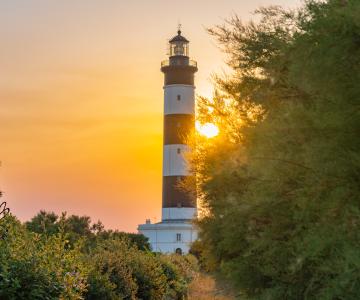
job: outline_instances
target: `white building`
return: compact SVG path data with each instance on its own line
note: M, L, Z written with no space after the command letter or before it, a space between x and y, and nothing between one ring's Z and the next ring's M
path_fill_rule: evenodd
M196 62L189 59L188 52L188 47L189 41L181 35L180 29L177 35L169 41L170 51L168 60L162 62L161 66L161 70L164 74L164 137L163 160L163 172L162 221L153 225L148 219L146 223L138 226L138 231L148 237L153 250L154 251L166 253L188 253L191 244L197 237L197 231L191 221L197 217L197 208L195 188L195 182L193 188L193 193L187 192L179 188L179 183L191 175L188 169L184 156L190 149L186 142L187 137L195 130L195 115L194 111L195 101L194 92L195 88L194 83L194 75L197 70L197 66Z

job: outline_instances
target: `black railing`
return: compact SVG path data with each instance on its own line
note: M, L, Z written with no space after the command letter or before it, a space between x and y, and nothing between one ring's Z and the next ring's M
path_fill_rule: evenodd
M161 67L173 66L180 65L186 65L194 67L197 67L197 62L193 60L188 60L188 63L184 64L184 63L180 61L175 61L177 62L171 61L170 63L170 60L165 60L161 62Z

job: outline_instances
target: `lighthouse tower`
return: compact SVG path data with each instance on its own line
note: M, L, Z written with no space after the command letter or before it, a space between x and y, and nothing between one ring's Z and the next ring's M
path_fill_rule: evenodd
M189 58L189 42L178 29L177 35L169 41L169 59L161 63L161 70L164 74L164 121L163 174L162 211L162 219L160 223L151 224L150 220L138 227L139 232L148 237L154 251L168 253L174 252L181 253L187 253L190 245L197 237L197 232L191 221L197 216L197 209L195 187L195 180L187 180L187 185L193 181L193 192L182 190L180 183L191 176L184 156L191 150L187 143L187 138L195 130L194 109L195 104L194 93L194 75L197 70L197 63Z
M190 176L184 156L190 149L186 142L187 137L191 134L194 129L194 74L197 70L196 62L189 59L188 52L188 47L189 41L181 35L180 29L177 35L170 40L170 55L169 60L163 61L161 69L164 74L164 137L163 160L163 198L162 221L181 220L191 220L196 213L196 200L194 195L183 190L179 189L179 184L188 176Z

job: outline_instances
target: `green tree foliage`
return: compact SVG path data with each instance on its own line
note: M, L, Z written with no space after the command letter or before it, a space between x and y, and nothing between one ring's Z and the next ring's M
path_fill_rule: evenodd
M122 232L115 230L104 230L97 233L96 236L97 243L103 241L111 239L124 239L128 240L131 244L135 246L140 250L150 250L151 248L150 244L149 243L148 238L141 234L131 233Z
M82 256L79 247L69 249L65 235L62 230L58 233L46 238L42 238L37 234L28 231L13 217L7 217L2 220L2 229L7 231L6 237L0 240L0 299L80 299L86 288L87 269L82 260Z
M151 248L147 238L144 235L140 234L121 232L117 230L105 230L103 225L100 220L96 223L91 224L91 218L87 216L82 216L72 215L67 218L66 213L62 214L61 218L53 212L47 212L42 210L30 220L24 224L29 231L41 234L50 235L58 233L62 223L64 232L67 233L67 238L69 239L70 245L72 245L81 240L85 240L85 248L88 249L95 247L100 241L123 238L127 239L141 250L148 250Z
M51 212L47 212L43 210L41 210L38 214L34 216L31 220L25 223L26 226L28 230L36 233L47 234L47 235L52 234L58 233L59 229L59 227L57 223L58 219L58 217L55 213Z
M121 238L120 239L106 240L102 242L89 254L88 258L93 261L92 269L89 276L89 288L85 298L90 299L151 299L155 300L160 299L182 299L187 292L188 285L192 280L197 265L194 256L164 255L154 254L147 251L140 250L127 239Z
M185 256L181 256L174 254L176 255L160 255L159 257L162 265L163 271L166 276L167 280L167 294L166 292L167 299L183 299L183 295L186 295L188 287L190 283L195 277L198 270L198 263L194 256L190 255Z
M106 230L100 221L92 225L89 217L67 216L63 213L60 218L55 214L42 211L23 226L15 217L8 216L1 220L0 227L0 299L107 299L112 300L119 299L136 300L181 299L186 295L188 286L196 269L196 261L193 256L165 255L150 253L147 239L141 235L116 231Z
M136 299L136 295L138 288L136 280L132 275L132 269L129 264L130 258L128 255L131 250L136 251L133 246L131 247L125 240L106 240L90 253L89 257L93 262L92 269L89 278L90 285L85 299Z
M222 134L211 140L198 140L198 147L192 159L199 181L199 189L204 208L204 217L200 220L201 242L195 245L194 252L201 253L206 268L223 272L248 296L258 299L358 299L360 295L360 203L359 199L360 177L360 120L359 115L360 83L360 2L356 0L330 0L326 1L307 1L303 7L292 12L276 6L257 10L259 22L244 24L236 16L223 25L209 30L229 56L229 62L234 74L216 78L216 92L213 99L199 99L199 116L201 120L218 124Z

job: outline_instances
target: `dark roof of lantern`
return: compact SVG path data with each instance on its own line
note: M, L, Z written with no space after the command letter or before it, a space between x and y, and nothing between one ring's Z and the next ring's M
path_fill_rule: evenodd
M186 38L181 35L181 31L179 30L178 29L178 34L172 38L169 42L171 43L174 42L178 42L180 41L188 43L189 42Z

